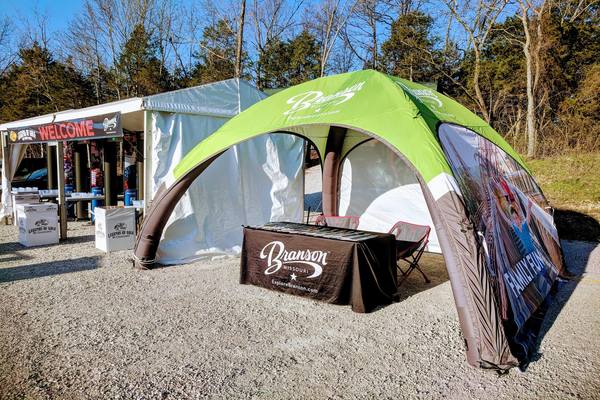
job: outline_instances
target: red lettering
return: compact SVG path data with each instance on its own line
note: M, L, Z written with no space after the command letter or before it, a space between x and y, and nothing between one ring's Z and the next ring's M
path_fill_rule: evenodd
M61 131L63 139L68 139L69 137L66 124L60 124Z
M94 136L93 125L93 121L91 120L87 120L85 121L85 125L87 132L87 136Z
M49 138L53 140L57 140L56 133L56 128L54 125L50 125L47 127L48 131Z
M86 136L84 128L85 128L83 122L76 122L74 125L75 130L77 138L78 137L82 137Z
M67 128L68 134L70 138L74 138L76 137L75 126L73 123L67 123Z
M49 140L48 133L48 126L40 126L38 129L38 131L40 135L41 140Z

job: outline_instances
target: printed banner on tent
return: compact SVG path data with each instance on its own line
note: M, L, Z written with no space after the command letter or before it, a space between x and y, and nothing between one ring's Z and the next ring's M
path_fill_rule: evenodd
M508 319L507 306L511 309L516 325L520 329L544 300L558 274L563 268L559 240L552 218L547 211L548 203L533 179L518 163L489 141L467 129L445 124L440 129L440 139L461 188L470 217L480 242L485 262L490 274L494 278L496 290L502 306L503 319Z
M111 114L107 114L88 118L84 118L38 125L26 126L8 130L8 143L19 143L23 144L40 143L56 141L89 140L123 136L121 121L121 112Z

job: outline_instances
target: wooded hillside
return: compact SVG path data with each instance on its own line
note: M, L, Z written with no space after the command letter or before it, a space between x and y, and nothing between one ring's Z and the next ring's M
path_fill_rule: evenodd
M251 81L261 89L285 87L325 75L365 68L372 68L409 79L437 85L438 90L455 98L487 120L519 151L533 158L571 151L600 151L600 33L599 2L595 0L364 0L352 1L330 0L313 1L291 0L180 2L176 0L86 0L78 10L63 10L73 14L67 27L58 32L48 30L43 12L37 12L27 24L18 24L6 16L0 23L0 121L9 121L64 109L81 107L129 97L145 95L240 76Z

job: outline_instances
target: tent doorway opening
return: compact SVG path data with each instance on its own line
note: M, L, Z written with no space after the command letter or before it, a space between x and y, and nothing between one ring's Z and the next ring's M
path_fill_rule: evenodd
M339 193L339 216L358 216L360 220L359 229L378 232L388 232L396 222L401 221L421 225L428 225L432 228L426 252L441 253L441 249L432 218L425 200L421 186L415 174L409 165L385 144L375 139L367 139L349 150L344 156L341 162Z

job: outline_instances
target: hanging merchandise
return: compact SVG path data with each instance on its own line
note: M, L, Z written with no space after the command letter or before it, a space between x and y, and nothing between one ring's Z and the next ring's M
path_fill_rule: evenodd
M63 142L64 150L64 154L63 158L64 164L65 191L65 192L69 193L73 191L74 177L73 160L73 156L74 144L71 142Z
M137 138L135 133L131 132L127 132L124 136L123 145L124 162L123 163L123 188L125 192L129 189L136 189L136 152Z

